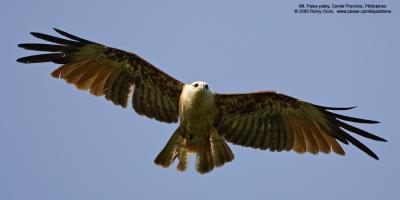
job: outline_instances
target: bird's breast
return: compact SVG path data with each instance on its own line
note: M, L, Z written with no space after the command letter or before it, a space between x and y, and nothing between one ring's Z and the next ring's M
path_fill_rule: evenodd
M204 129L208 128L212 126L215 118L216 109L214 97L212 93L200 93L195 94L187 93L182 93L180 100L179 113L180 121L182 126L186 127L188 129Z

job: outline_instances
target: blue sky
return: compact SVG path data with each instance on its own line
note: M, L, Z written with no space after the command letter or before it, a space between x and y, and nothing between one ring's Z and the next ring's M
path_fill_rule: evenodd
M317 1L213 1L86 1L26 1L4 1L0 9L2 68L0 108L0 199L75 199L199 199L253 199L257 198L282 199L394 199L399 197L398 188L400 176L398 120L400 96L399 91L399 54L400 50L399 3L395 1L385 1L393 14L379 15L300 15L292 13L298 4ZM52 26L79 36L114 47L135 52L171 75L184 82L203 80L216 92L242 92L271 89L317 104L329 106L359 106L353 110L340 113L381 121L381 124L357 126L390 140L384 143L360 139L380 156L381 161L375 161L353 146L344 145L347 156L327 155L299 155L293 152L274 153L230 145L236 156L234 161L206 175L195 173L193 158L188 170L183 173L176 171L174 166L164 170L152 163L178 124L165 124L139 116L130 108L122 109L100 97L95 97L61 81L51 78L49 74L57 65L51 63L30 65L17 64L14 59L31 53L16 47L18 43L39 41L28 34L32 31L54 34Z

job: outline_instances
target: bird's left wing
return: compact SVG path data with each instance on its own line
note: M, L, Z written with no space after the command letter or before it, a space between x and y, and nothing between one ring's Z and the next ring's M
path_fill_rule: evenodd
M24 57L16 61L23 63L30 63L53 62L62 65L50 74L54 77L63 79L83 90L89 90L93 95L100 96L105 95L106 99L111 101L115 104L126 108L128 101L128 97L133 88L132 104L135 111L139 114L161 121L170 123L178 121L178 112L179 98L184 84L165 73L135 54L112 48L77 37L63 31L55 29L55 31L69 39L64 39L40 33L30 33L34 36L54 44L42 44L32 43L18 44L19 47L30 50L52 52L49 53Z
M263 150L268 149L271 151L294 150L299 153L309 152L315 154L319 152L328 153L332 151L338 154L344 155L344 151L339 144L337 140L345 144L351 143L372 157L378 160L378 156L366 146L350 135L347 131L351 132L370 139L380 141L387 141L377 136L348 124L344 121L363 123L378 123L377 121L367 120L345 116L334 113L328 110L345 110L353 108L336 108L319 106L296 99L285 95L270 91L251 93L241 94L216 94L216 101L218 112L214 125L227 141L236 144L248 147L258 148Z

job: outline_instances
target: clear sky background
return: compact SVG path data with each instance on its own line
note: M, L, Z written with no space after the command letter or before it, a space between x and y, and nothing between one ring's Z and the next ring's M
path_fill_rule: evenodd
M2 1L0 9L1 36L0 123L0 199L80 200L133 199L287 199L399 199L399 109L400 96L399 92L400 10L398 1L374 1L387 4L393 14L345 15L299 15L292 12L299 4L311 1L146 1L55 1L51 0L21 1ZM51 63L28 65L16 63L17 58L32 53L16 47L18 43L39 41L28 34L32 31L54 34L52 26L76 35L117 48L133 51L176 78L187 83L203 79L216 92L242 92L271 89L317 104L329 106L359 106L353 110L340 113L377 120L382 124L357 126L390 140L384 143L359 138L380 156L380 161L374 160L353 146L343 145L347 155L343 157L336 155L299 155L293 152L274 153L230 145L236 156L234 161L205 175L200 175L195 171L192 157L188 171L182 173L175 170L175 165L165 170L152 163L178 124L165 124L137 115L131 108L123 109L102 98L92 96L48 75L57 66ZM369 3L375 2L370 0L344 1L340 3L356 2Z

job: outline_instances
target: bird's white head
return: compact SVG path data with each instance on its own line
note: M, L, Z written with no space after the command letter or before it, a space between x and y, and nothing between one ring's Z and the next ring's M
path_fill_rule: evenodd
M205 82L201 81L197 81L186 85L183 92L185 95L186 96L191 96L192 98L201 97L213 96L213 92L210 90L209 85Z
M191 86L191 89L192 87L194 91L205 92L210 91L209 87L207 83L202 81L195 81L197 82L193 82L190 86Z
M197 81L190 84L186 84L182 92L181 97L182 105L184 105L186 109L192 108L196 108L197 111L203 111L202 107L203 108L207 110L211 107L213 107L215 103L214 92L210 90L208 84L202 81Z

